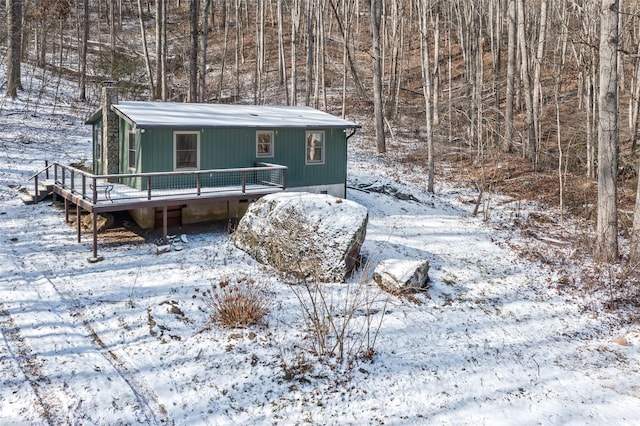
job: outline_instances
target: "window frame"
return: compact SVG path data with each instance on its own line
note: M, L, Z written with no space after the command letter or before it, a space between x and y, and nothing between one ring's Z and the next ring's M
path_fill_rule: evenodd
M173 131L173 170L177 171L200 170L200 156L201 152L200 145L200 131L195 131L192 130L188 131ZM177 142L177 135L196 135L196 163L195 167L178 167Z
M325 164L326 145L325 136L325 130L310 130L305 132L305 165L321 165ZM310 137L315 134L321 135L320 154L321 159L315 160L310 158L310 149L317 149L318 147L311 148L309 142L310 144Z
M136 170L137 162L137 155L138 153L136 141L136 130L132 130L128 132L127 146L128 160L127 166L129 170Z
M256 130L256 158L273 158L275 150L275 132L272 130ZM269 149L270 147L269 152L265 153L261 153L259 148L261 144L260 139L260 135L270 135Z

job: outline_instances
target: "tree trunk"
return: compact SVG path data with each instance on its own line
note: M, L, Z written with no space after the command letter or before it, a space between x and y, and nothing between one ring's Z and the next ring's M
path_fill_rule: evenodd
M439 107L439 94L440 72L440 2L436 2L432 5L434 9L431 15L433 16L434 40L433 58L432 97L432 126L437 128L440 122ZM433 182L431 182L431 190L428 192L433 192ZM432 181L434 179L430 176Z
M149 96L152 98L155 92L154 83L148 49L146 35L146 29L144 24L142 2L143 1L139 0L137 2L139 18L139 22L141 31L141 35L143 51L144 58L145 62L145 66L147 74L149 92Z
M162 99L162 76L163 72L162 65L162 23L163 13L162 9L164 0L156 0L155 17L155 47L156 65L155 69L156 75L156 82L155 86L156 90L153 96L156 99Z
M187 102L197 102L197 73L198 39L199 31L198 27L199 7L199 0L191 0L190 5L190 49L189 72L189 86Z
M205 0L201 33L200 71L199 76L199 87L200 93L199 98L201 102L206 102L207 96L206 76L207 74L207 52L209 29L209 16L211 9L212 0Z
M280 85L284 87L285 93L285 98L288 104L289 98L287 80L285 50L284 46L283 11L282 4L283 0L277 0L277 18L278 40L278 59L279 81Z
M369 15L369 24L372 37L373 80L373 93L374 105L376 144L378 153L386 153L386 144L384 130L384 122L382 92L382 67L380 51L380 32L381 10L381 0L367 0L367 4Z
M162 2L162 24L161 22L162 42L161 64L162 72L162 90L161 97L163 101L167 101L169 94L167 68L168 47L167 38L167 0L156 0Z
M293 0L291 6L291 81L290 100L289 104L294 106L297 105L297 34L299 29L300 15L300 0Z
M21 81L22 38L22 0L6 0L7 12L7 28L8 32L7 37L8 44L7 53L7 91L5 95L8 98L17 99L17 90L22 88Z
M82 40L81 41L80 63L79 82L79 87L78 98L81 102L86 100L86 94L87 72L86 73L89 30L89 16L90 12L89 7L89 0L83 0Z
M617 59L618 37L618 14L619 0L602 0L601 7L601 26L599 55L600 61L600 73L598 135L598 201L596 257L601 261L614 262L618 261L617 218L617 172L618 134Z
M428 153L428 184L427 189L430 194L434 192L434 152L432 117L432 89L431 70L429 46L429 4L428 0L420 0L420 15L419 19L420 31L420 45L423 91L425 106L425 122Z
M306 53L306 74L305 81L306 79L305 90L305 106L309 106L311 101L311 96L313 75L314 53L315 34L314 30L315 14L315 0L307 0L307 12L306 16L307 20Z
M540 137L540 129L541 109L542 95L541 72L542 64L544 56L544 50L546 39L547 15L547 0L542 0L540 8L540 18L538 40L537 50L535 58L533 77L533 117L535 133L535 152L539 153Z
M536 154L537 142L533 104L533 95L531 86L530 55L527 49L526 34L525 4L524 0L518 0L517 11L517 35L521 59L521 78L523 86L523 97L525 98L527 138L524 149L524 155L535 163L537 152Z

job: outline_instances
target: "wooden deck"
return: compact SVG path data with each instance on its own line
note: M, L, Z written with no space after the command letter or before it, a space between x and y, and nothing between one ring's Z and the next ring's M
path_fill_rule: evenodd
M90 261L100 260L97 251L97 239L96 218L97 214L146 208L163 208L163 235L166 240L167 230L166 210L168 206L179 204L186 205L248 199L256 199L268 194L284 191L286 186L286 166L267 163L258 163L255 167L158 173L103 175L95 175L73 167L54 163L47 166L47 175L46 186L53 193L65 200L65 219L68 220L69 201L76 206L78 218L82 209L93 215L93 256ZM36 191L35 196L37 201L42 182L36 173L35 178ZM80 220L77 231L79 243L81 238Z

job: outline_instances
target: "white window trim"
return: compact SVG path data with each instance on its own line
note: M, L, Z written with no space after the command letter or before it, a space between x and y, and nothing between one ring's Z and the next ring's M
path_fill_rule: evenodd
M319 131L306 131L305 134L305 165L321 165L325 164L325 152L326 150L325 131ZM311 134L315 134L318 133L322 135L321 154L321 160L315 160L311 161L308 157L308 139Z
M274 131L266 130L256 130L256 158L273 158L275 149L275 139L274 141L275 136ZM270 152L266 154L259 153L259 136L264 134L269 134L271 139L270 146Z
M135 171L136 169L138 157L138 150L136 133L135 129L128 132L127 139L127 166L129 171ZM131 137L133 134L133 143L134 147L133 148L134 157L133 162L135 166L131 167L131 151L132 153L131 146Z
M173 167L174 171L191 170L200 170L200 156L201 152L200 141L200 131L173 131ZM176 136L183 134L195 134L197 138L197 161L196 159L197 164L195 168L189 167L177 168L177 157L176 153L177 143Z

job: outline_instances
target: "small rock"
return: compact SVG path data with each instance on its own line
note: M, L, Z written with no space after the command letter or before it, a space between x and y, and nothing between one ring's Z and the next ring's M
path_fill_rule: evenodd
M623 336L622 335L618 335L614 338L614 342L619 345L622 346L628 346L629 344L628 340Z
M97 219L96 228L97 232L102 232L109 228L113 226L114 222L114 216L108 213L96 215ZM89 214L82 219L82 224L85 229L93 229L93 215Z
M180 237L180 239L182 242L183 243L188 243L188 239L186 234L182 234Z
M375 282L383 289L392 293L401 292L413 291L427 287L428 277L429 262L425 260L388 259L383 261L375 268L373 276Z
M181 251L183 250L183 246L179 244L175 244L174 246L173 244L173 249L176 251Z
M169 252L170 250L171 252L171 246L169 245L158 245L156 249L156 253L157 255Z

